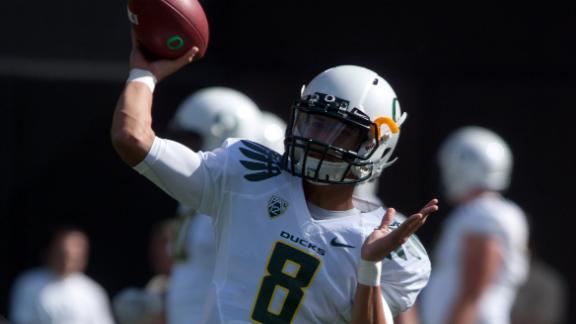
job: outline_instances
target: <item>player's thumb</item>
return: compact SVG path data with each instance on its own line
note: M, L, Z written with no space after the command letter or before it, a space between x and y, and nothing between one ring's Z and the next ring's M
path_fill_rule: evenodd
M194 47L181 57L180 59L182 62L180 63L186 64L191 63L199 52L199 48L195 46Z

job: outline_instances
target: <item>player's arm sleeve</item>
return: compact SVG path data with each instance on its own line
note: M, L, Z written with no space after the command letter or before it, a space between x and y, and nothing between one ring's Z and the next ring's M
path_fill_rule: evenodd
M218 149L213 152L196 152L177 142L156 137L148 154L144 160L133 168L144 176L177 201L194 209L214 215L219 195L223 191L222 184L222 176L226 160L222 149Z

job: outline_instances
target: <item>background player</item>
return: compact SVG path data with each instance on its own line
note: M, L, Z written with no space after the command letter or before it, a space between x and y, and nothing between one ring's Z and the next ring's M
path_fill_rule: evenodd
M525 280L528 269L528 225L523 211L514 203L504 198L501 193L509 186L513 164L513 157L510 149L503 139L492 131L482 127L468 126L454 131L444 142L438 152L441 179L447 199L456 206L451 214L446 218L441 235L434 252L432 277L422 296L421 316L423 323L437 324L452 323L509 323L510 311L519 285Z
M17 278L12 290L10 317L11 322L17 324L68 323L88 324L93 323L110 324L114 323L112 312L107 294L101 285L84 273L88 262L89 254L89 239L85 232L76 227L61 227L53 232L49 243L44 266L27 271Z
M171 137L195 150L209 151L218 148L228 137L246 138L259 142L270 148L283 151L283 138L286 125L284 121L272 113L260 110L256 103L240 91L225 87L210 87L195 92L185 99L178 108L171 123ZM167 303L167 314L171 324L200 322L213 273L216 251L216 245L211 217L196 212L191 208L180 204L178 211L180 225L172 250L174 261Z
M118 324L162 324L167 323L165 307L166 301L166 296L168 291L170 275L172 271L172 262L170 252L170 243L177 229L177 221L174 219L165 219L153 225L150 237L148 249L149 261L154 273L144 287L128 287L123 289L116 294L113 299L113 308Z

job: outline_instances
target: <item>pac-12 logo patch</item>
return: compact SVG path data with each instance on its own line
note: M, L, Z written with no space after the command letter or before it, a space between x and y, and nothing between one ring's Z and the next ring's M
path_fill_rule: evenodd
M288 202L279 196L274 195L273 194L268 201L268 205L267 207L269 216L273 218L279 216L285 212L287 210L288 206Z

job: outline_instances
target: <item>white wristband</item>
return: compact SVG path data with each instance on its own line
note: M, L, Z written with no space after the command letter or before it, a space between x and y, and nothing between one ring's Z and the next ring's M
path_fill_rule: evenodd
M381 261L375 262L366 261L361 259L358 265L358 283L368 286L380 286L380 282L382 262Z
M157 80L153 73L147 70L135 68L130 71L128 78L126 82L141 82L145 84L150 90L153 94Z

